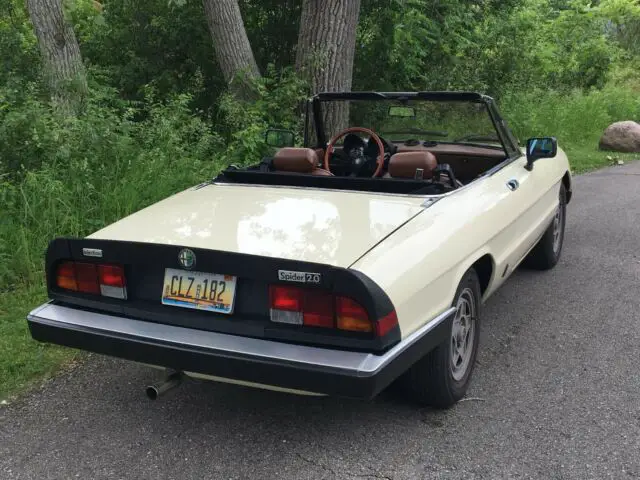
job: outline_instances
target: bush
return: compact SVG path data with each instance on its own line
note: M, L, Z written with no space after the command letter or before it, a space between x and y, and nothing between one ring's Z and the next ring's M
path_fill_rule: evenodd
M632 89L628 87L608 85L602 90L593 89L586 92L577 89L566 93L538 89L533 91L511 93L503 95L500 102L500 107L514 132L523 143L530 136L556 135L560 145L568 143L580 143L596 150L600 137L607 126L616 121L632 119L640 119L640 96Z
M0 131L4 150L19 152L15 158L21 158L29 167L20 169L10 178L6 173L0 187L0 203L2 210L0 225L0 285L41 282L44 251L49 240L60 235L83 236L163 197L215 175L222 166L213 154L222 148L219 139L202 120L192 115L188 107L189 97L179 96L164 104L152 104L148 120L133 123L131 115L91 104L86 115L79 118L61 118L46 104L33 100L11 109L10 124ZM18 132L11 131L12 126L18 127ZM26 146L20 147L20 138Z
M296 132L299 143L303 132L303 123L304 117L301 106L305 99L306 83L298 78L292 69L288 68L278 73L273 65L269 65L266 76L254 81L253 90L256 96L249 100L241 100L228 93L222 95L219 106L219 112L216 127L227 143L226 151L222 155L224 163L241 165L258 161L273 150L264 143L264 133L269 127L288 129Z
M0 263L0 285L42 283L43 255L48 241L57 236L84 236L120 218L187 187L211 178L229 163L255 163L272 150L264 144L264 132L269 125L301 131L301 117L296 114L298 103L303 97L304 85L289 70L278 76L259 79L255 87L258 97L249 103L226 96L215 124L192 113L190 106L192 99L189 95L173 95L166 101L159 101L150 96L146 98L144 111L118 100L113 90L95 87L85 114L79 117L60 117L44 100L38 100L37 87L31 86L32 92L0 89L0 93L8 102L8 108L0 110ZM142 115L143 121L133 121Z

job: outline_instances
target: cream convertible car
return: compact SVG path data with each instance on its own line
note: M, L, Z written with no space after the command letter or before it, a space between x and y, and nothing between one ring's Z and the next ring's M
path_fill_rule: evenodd
M399 93L321 93L308 101L304 148L289 147L294 135L280 129L267 132L267 144L280 143L272 155L247 168L229 167L217 177L172 196L84 238L56 238L45 255L49 302L30 312L27 322L34 338L167 369L167 380L146 390L153 399L186 375L302 394L322 394L371 399L392 383L403 387L419 403L446 409L462 398L468 388L478 349L481 305L522 262L539 269L550 269L557 263L563 243L566 206L571 197L571 174L567 158L553 138L530 139L522 150L490 97L475 93L429 92Z

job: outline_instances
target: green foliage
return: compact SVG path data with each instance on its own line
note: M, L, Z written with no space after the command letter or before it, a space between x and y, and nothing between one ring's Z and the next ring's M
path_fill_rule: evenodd
M270 125L301 132L301 116L296 113L304 91L304 85L289 69L277 76L273 68L267 70L274 75L259 79L255 87L260 96L252 102L242 102L230 96L224 96L216 121L218 132L212 131L211 124L190 111L192 98L185 94L173 96L164 102L149 95L145 100L145 120L136 121L139 112L136 108L105 101L115 94L110 90L96 89L85 114L78 117L61 117L45 102L38 100L35 94L28 92L21 96L14 91L0 90L0 96L12 102L0 114L0 159L6 159L0 166L0 203L2 210L0 229L0 285L37 284L42 283L42 254L49 240L60 235L83 236L134 211L182 189L213 177L222 168L230 163L254 163L271 151L264 142L264 133Z
M19 0L6 0L0 4L0 53L0 86L10 82L15 83L17 77L22 81L35 81L39 76L39 54L36 40L23 2Z
M239 3L247 32L256 61L263 73L271 63L277 68L281 68L293 65L295 58L295 49L298 38L298 32L301 10L302 0L241 0Z
M208 125L190 112L188 105L190 98L183 95L164 103L151 102L150 115L144 122L133 122L131 113L121 113L91 102L85 116L77 118L59 118L51 107L33 100L12 109L12 118L17 118L14 123L23 125L17 137L0 142L7 151L18 149L22 132L30 145L21 151L21 155L38 155L27 168L21 169L13 180L5 178L0 185L0 204L2 208L2 219L0 223L0 285L39 284L42 280L42 254L48 241L58 235L85 235L98 228L174 192L213 176L221 167L213 154L221 149L219 137L211 133Z
M527 137L552 135L556 136L560 145L582 144L595 148L602 133L607 126L618 120L640 118L640 97L637 92L629 88L612 86L608 86L601 90L593 89L587 92L576 89L570 92L551 92L544 90L535 90L528 92L515 92L506 94L501 98L500 109L508 120L511 128L523 144Z
M357 88L404 89L476 89L498 96L507 91L535 88L550 88L562 90L603 86L612 67L635 45L640 45L640 30L631 28L638 19L636 0L606 0L595 8L585 1L518 0L510 2L462 2L455 0L433 2L422 0L370 0L363 9L358 35L355 84Z
M257 98L249 100L242 100L230 94L223 94L220 101L219 117L216 123L218 131L223 132L227 145L226 152L222 154L223 163L240 165L255 162L273 151L264 141L264 134L269 127L288 129L297 133L300 144L304 117L300 109L302 103L305 99L306 84L297 77L292 69L284 69L278 74L274 66L270 65L263 77L255 81L254 89L257 93Z
M72 12L84 59L98 70L106 82L117 89L123 97L129 100L143 101L149 88L162 98L181 93L189 93L192 97L192 108L206 112L213 106L224 86L223 78L214 60L215 56L201 2L195 1L177 3L164 0L124 0L106 3L102 12L91 13L91 8L77 8ZM89 0L75 0L81 4L93 3Z

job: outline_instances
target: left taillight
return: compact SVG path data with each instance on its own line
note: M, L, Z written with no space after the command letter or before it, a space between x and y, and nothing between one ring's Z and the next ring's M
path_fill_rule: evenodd
M58 264L56 271L56 286L62 289L78 292L99 295L112 298L123 299L127 299L126 282L123 266L111 264L97 264L81 262L66 261Z

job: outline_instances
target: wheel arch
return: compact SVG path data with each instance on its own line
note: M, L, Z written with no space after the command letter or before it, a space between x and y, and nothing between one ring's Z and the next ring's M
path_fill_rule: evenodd
M482 302L492 290L492 286L496 269L496 263L494 257L488 249L483 250L468 258L468 260L460 264L455 276L455 284L453 290L454 293L461 280L467 271L473 267L479 279L482 298Z
M488 289L492 279L495 268L495 262L492 256L487 253L480 257L472 264L471 268L474 268L478 277L480 283L481 293L483 296Z
M571 175L569 171L568 172L567 170L562 178L562 182L565 187L566 193L566 201L567 205L570 201L572 196L572 182Z

